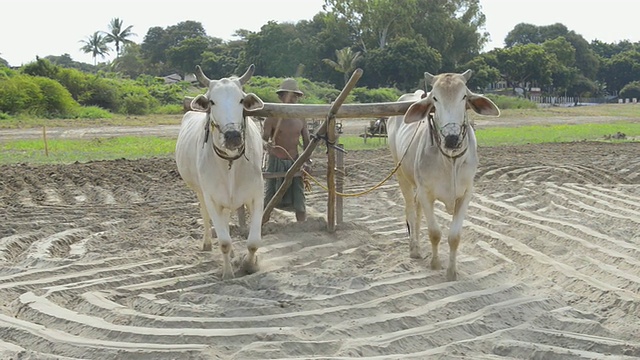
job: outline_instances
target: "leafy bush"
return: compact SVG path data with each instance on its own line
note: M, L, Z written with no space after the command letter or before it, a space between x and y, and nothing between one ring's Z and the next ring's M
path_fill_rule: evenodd
M8 114L4 112L1 112L0 110L0 120L6 120L11 118L12 117Z
M79 105L73 98L67 89L62 86L59 82L48 78L40 77L34 77L33 79L40 88L43 95L43 101L40 105L38 115L50 118L54 117L65 118L75 117L79 109Z
M96 106L85 106L87 107L82 106L77 112L77 117L83 119L92 119L111 118L113 117L112 113L106 110Z
M500 109L534 109L538 107L537 103L531 101L523 98L507 96L490 94L486 94L485 96L492 100L498 107Z
M403 93L397 89L393 88L380 88L370 89L362 87L358 87L353 89L352 93L354 97L356 102L363 103L391 102L395 102Z
M96 106L116 113L119 107L121 95L119 89L119 81L112 79L108 79L97 76L91 76L88 80L86 90L77 101L82 105L89 106Z
M169 104L171 105L162 105L154 109L153 113L157 114L172 115L182 114L183 112L183 106L181 105Z
M150 95L148 89L132 82L126 82L121 91L123 95L120 107L119 112L131 115L143 115L148 114L151 110L159 105L158 100L155 99Z
M32 108L43 102L43 95L41 90L38 85L34 82L32 77L24 75L16 75L5 78L0 78L0 111L11 114L15 114L27 112L35 112Z

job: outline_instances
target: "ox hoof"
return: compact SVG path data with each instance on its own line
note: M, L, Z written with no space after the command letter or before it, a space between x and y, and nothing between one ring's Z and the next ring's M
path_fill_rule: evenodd
M432 270L439 270L442 268L441 265L441 264L438 258L432 258L431 263L430 261L430 266Z
M211 243L205 244L207 243L203 244L203 246L202 251L209 252L213 251L212 250L212 246Z
M413 248L410 252L410 258L413 259L421 259L423 258L419 250L413 250Z
M247 274L251 274L255 273L259 271L259 267L258 256L256 255L253 256L251 260L249 256L245 255L242 264L243 269Z
M448 268L447 271L446 276L446 280L449 281L456 281L458 277L458 276L457 272L455 268Z
M230 271L224 271L222 275L222 280L229 280L235 278L235 276L232 270L228 270Z

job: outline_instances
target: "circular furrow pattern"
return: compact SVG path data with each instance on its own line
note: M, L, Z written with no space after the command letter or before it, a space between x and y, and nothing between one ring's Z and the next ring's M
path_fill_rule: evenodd
M640 144L578 143L480 149L481 163L458 254L459 281L445 282L444 270L429 270L430 248L424 219L420 228L423 259L410 259L402 196L395 177L365 196L344 198L344 220L334 235L325 232L326 192L315 184L308 197L309 221L296 224L293 214L277 211L263 230L263 245L259 251L261 271L248 276L238 268L246 249L242 230L233 226L236 279L220 281L222 257L215 246L212 253L200 252L203 230L195 195L181 181L172 159L124 160L54 166L2 165L0 183L0 301L0 356L57 359L139 358L144 359L261 359L434 358L489 359L512 358L640 358L640 248L640 158ZM350 152L346 156L345 193L365 191L384 179L394 166L387 149ZM444 233L439 253L445 268L449 260L446 236L451 218L438 203L435 212ZM317 152L313 174L323 183L327 177L323 152Z

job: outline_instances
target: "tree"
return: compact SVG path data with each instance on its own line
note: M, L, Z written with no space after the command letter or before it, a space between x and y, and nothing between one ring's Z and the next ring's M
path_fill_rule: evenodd
M144 63L140 55L140 51L141 45L133 43L124 46L120 57L114 60L111 65L113 70L132 79L135 79L146 71Z
M497 68L491 65L496 63L495 54L490 53L486 53L478 56L458 68L455 72L462 73L468 69L473 70L473 76L468 80L467 84L470 89L475 89L479 91L482 91L492 83L496 82L502 79L500 72Z
M623 98L633 98L640 99L640 81L632 81L624 86L620 92L620 97Z
M129 39L132 36L138 36L131 31L133 25L130 25L123 29L123 21L118 18L113 18L108 25L108 32L104 32L107 44L112 42L115 44L116 54L116 58L119 57L121 48L120 45L123 45L133 43L133 41Z
M478 54L488 39L488 34L478 32L485 25L485 17L480 10L479 0L405 0L400 2L393 0L325 0L324 8L347 21L353 37L357 39L365 54L372 49L382 49L398 39L411 38L421 35L420 40L426 41L426 45L438 51L442 56L443 70L453 70L457 65L468 61Z
M90 36L83 40L79 41L84 44L84 45L79 49L85 53L91 53L94 60L94 67L96 64L96 60L97 56L104 58L109 52L109 50L106 39L100 31L96 31Z
M541 45L533 44L528 44L524 45L519 45L509 48L502 49L496 52L498 63L498 67L506 81L515 88L520 86L527 89L534 85L541 86L550 85L552 80L551 76L552 70L556 65L555 58L549 55Z
M573 31L569 31L565 25L558 23L546 26L537 26L529 24L521 23L514 27L514 29L508 33L505 39L505 43L507 48L513 47L518 45L535 44L541 44L548 40L552 40L562 36L572 45L575 50L575 65L583 75L591 79L595 79L600 64L597 56L583 37Z
M210 43L209 39L205 37L196 37L194 38L190 38L183 40L176 46L171 47L167 51L167 58L170 65L177 69L179 69L182 74L192 73L197 65L199 65L202 61L202 53L206 51L209 47Z
M358 51L354 52L351 48L347 47L339 50L335 50L336 60L333 60L328 58L324 58L323 62L331 67L335 70L339 72L344 73L344 85L348 82L350 75L356 68L356 64L361 58L361 53Z
M383 49L387 44L390 39L396 36L405 35L411 32L410 22L406 20L411 18L412 10L417 8L418 0L404 0L400 7L397 0L325 0L325 8L331 8L334 13L338 14L348 20L361 46L365 52L370 48L376 48Z
M619 91L627 84L633 81L640 81L640 52L636 51L626 51L613 56L612 58L605 60L600 73L600 77L606 83L608 90Z
M391 43L383 49L377 49L371 50L365 54L365 61L363 81L368 87L395 87L403 91L412 91L419 87L424 88L424 72L428 71L435 74L440 69L442 61L441 55L434 49L427 46L423 40L412 38L401 38Z

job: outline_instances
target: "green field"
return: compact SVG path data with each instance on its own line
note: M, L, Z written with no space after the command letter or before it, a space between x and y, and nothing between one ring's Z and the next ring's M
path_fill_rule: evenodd
M53 139L48 141L48 157L45 152L44 142L40 140L18 140L3 142L0 146L0 163L67 163L126 158L131 159L155 157L173 157L176 139L161 137L127 137L97 138L89 140L79 139ZM476 132L479 145L484 147L491 146L514 145L556 142L591 141L604 141L605 136L621 132L629 138L640 139L640 122L617 122L616 123L509 127L484 128ZM387 146L385 139L368 139L366 145L361 137L353 136L341 136L340 141L347 150L377 149Z
M606 136L618 133L624 133L629 141L638 141L640 137L640 105L628 104L608 104L606 105L562 108L558 107L533 109L508 109L501 112L500 121L513 120L514 125L520 119L550 118L567 119L583 117L608 118L606 122L596 121L592 123L497 127L485 127L475 130L480 147L557 142L592 141L621 141L619 140L605 140ZM154 157L172 157L175 146L175 139L163 137L126 137L83 139L49 139L47 157L42 139L34 140L11 140L0 143L0 163L67 163L126 158L131 159ZM5 129L49 127L141 126L180 124L181 115L151 115L137 117L117 116L107 119L88 120L84 119L67 120L51 119L18 119L0 120L0 130ZM386 147L386 139L369 138L365 144L362 138L355 136L341 136L340 141L347 150L376 149ZM317 151L325 151L321 145Z

